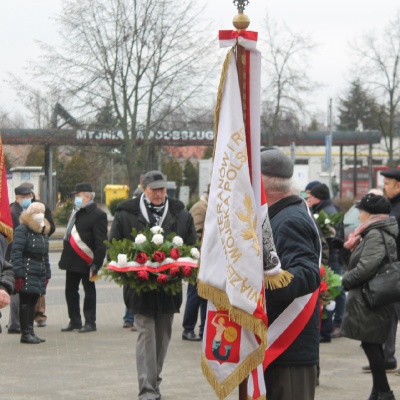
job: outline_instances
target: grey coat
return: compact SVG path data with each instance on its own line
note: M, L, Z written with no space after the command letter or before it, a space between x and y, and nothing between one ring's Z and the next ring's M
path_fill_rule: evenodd
M389 261L381 231L384 235L392 260L397 260L397 252L395 239L398 234L398 225L394 217L389 217L386 219L372 224L363 232L361 240L351 255L349 261L348 270L343 276L343 285L345 289L349 291L346 303L346 308L341 328L341 332L343 336L369 343L383 344L387 337L391 323L391 317L393 310L393 305L382 307L376 310L372 310L367 307L362 295L362 285L376 274L380 267L389 262Z

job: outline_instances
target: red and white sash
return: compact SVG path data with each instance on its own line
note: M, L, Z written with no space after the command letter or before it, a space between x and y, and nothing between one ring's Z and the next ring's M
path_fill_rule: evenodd
M93 261L94 255L92 251L82 240L77 230L76 229L75 225L74 225L71 231L70 237L69 238L69 242L71 246L78 256L83 259L83 260L89 264Z

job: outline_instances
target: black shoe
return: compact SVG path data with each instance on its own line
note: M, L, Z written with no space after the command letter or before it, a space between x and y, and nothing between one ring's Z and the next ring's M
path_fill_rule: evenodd
M41 343L41 340L35 336L29 333L30 334L22 334L21 337L20 341L21 343L30 344L37 344Z
M202 340L200 336L197 335L193 332L183 332L182 335L182 340L195 341L200 341Z
M123 326L123 328L129 328L133 327L133 322L129 321L124 321Z
M67 327L61 329L61 332L70 332L76 330L80 330L82 327L82 325L74 325L70 323L66 326Z
M21 330L16 328L9 328L8 331L9 334L21 334Z
M37 334L33 333L32 332L32 336L33 336L37 339L42 343L46 342L46 339L43 339L35 335Z
M82 333L84 333L96 331L96 326L87 324L86 324L77 332Z

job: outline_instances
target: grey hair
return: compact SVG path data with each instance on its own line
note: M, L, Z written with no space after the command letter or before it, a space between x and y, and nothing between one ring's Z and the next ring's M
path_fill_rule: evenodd
M84 194L90 196L90 200L94 200L95 196L95 192L83 192Z
M268 191L271 191L279 193L285 193L292 192L293 190L292 179L273 177L268 176L266 175L262 175L264 183L265 186Z

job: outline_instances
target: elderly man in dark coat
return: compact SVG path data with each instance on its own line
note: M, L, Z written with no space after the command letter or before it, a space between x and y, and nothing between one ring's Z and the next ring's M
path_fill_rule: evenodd
M269 148L261 153L261 171L268 202L268 210L274 242L283 269L292 274L293 278L286 287L266 290L266 302L269 327L279 318L283 312L300 298L317 293L320 283L320 274L319 267L321 246L318 231L303 199L293 194L292 184L291 180L294 167L291 159L279 150L274 148ZM287 340L291 337L288 347L268 366L265 372L265 378L268 400L275 400L289 399L294 397L298 400L307 400L314 399L317 373L317 365L319 361L319 306L315 296L311 296L308 302L311 314L308 318L302 317L304 325L300 332L285 335Z
M74 201L75 205L69 220L64 238L64 246L59 263L60 269L66 270L66 280L65 293L70 321L62 331L66 332L77 330L81 333L96 331L96 291L95 284L92 278L102 266L105 257L106 247L104 242L107 238L107 216L105 212L99 209L94 201L95 194L90 183L77 183L74 192L75 197ZM85 296L83 306L83 311L86 323L82 326L80 308L79 285L82 280Z
M131 289L124 292L127 305L135 314L135 324L139 332L136 348L136 357L139 385L139 400L157 400L161 398L160 390L161 374L171 336L174 313L179 312L182 301L182 293L173 295L160 290L155 290L138 294ZM148 227L161 226L166 237L173 232L182 238L185 244L192 245L196 243L196 232L192 217L179 200L168 198L166 194L167 182L164 175L159 171L149 171L144 176L142 182L143 194L118 205L110 234L110 239L132 239L131 232L134 227L138 232L143 231Z

